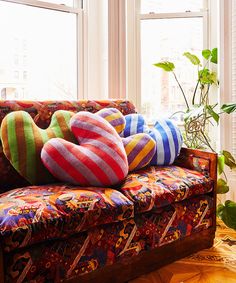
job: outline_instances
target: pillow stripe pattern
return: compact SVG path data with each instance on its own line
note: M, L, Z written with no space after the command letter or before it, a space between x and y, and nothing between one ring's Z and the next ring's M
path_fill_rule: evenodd
M107 121L95 114L96 115L86 112L80 112L73 117L70 122L72 132L76 136L79 143L83 143L83 146L89 146L89 144L87 144L87 140L92 138L94 141L92 145L98 148L96 145L97 141L104 143L104 147L98 147L101 151L99 152L105 155L103 156L108 158L107 162L109 165L109 160L115 161L113 165L114 166L118 165L115 172L119 179L124 177L122 176L127 174L127 159L125 150L123 145L122 140L119 136L116 131ZM110 154L108 149L107 151L107 146L113 149L116 154L115 156ZM88 127L88 123L94 127ZM90 142L90 150L93 149Z
M71 119L70 123L71 129L77 140L79 145L71 143L59 138L50 140L45 144L41 153L41 157L45 165L52 174L60 180L65 182L69 182L73 184L84 186L109 186L114 185L122 181L127 176L128 170L128 165L126 153L121 139L115 129L104 119L98 115L83 111L78 113Z
M56 165L57 167L55 171L56 173L52 172L59 180L62 178L68 182L75 184L79 183L86 185L90 179L91 184L102 184L110 182L109 175L105 174L97 164L96 161L97 157L94 161L92 158L87 159L87 155L80 150L79 156L73 154L74 151L76 151L76 145L65 141L65 140L57 138L58 139L51 139L44 147L41 154L43 160L48 160L45 163L46 167L49 169ZM86 165L83 161L86 157ZM53 152L52 157L49 153Z
M131 171L139 169L144 167L149 164L155 152L156 148L156 144L154 140L147 134L143 133L140 133L135 135L125 138L122 139L126 152L128 160L129 166L129 171Z
M75 114L71 112L60 110L53 114L50 126L45 130L38 127L34 122L30 114L24 111L17 111L9 113L2 121L1 130L1 134L4 153L16 170L31 183L34 184L54 181L53 177L49 173L44 166L40 158L40 153L43 146L46 141L54 137L60 137L72 141L76 141L69 127L69 120Z
M157 149L155 154L150 163L152 165L168 165L172 164L177 156L179 155L182 144L182 138L181 133L178 127L176 127L172 121L168 119L164 119L166 120L158 120L155 124L154 128L149 133L151 137L155 140L157 145Z
M141 114L129 114L125 116L126 124L124 131L121 134L122 137L126 137L139 133L148 133L148 127L146 123L146 122Z
M119 134L124 130L125 126L125 119L123 115L118 109L114 108L104 108L96 113L96 115L98 115L103 118L107 121L114 127L118 134Z

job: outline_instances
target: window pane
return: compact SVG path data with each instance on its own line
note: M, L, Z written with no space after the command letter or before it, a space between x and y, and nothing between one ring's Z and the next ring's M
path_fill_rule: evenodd
M76 19L76 15L62 12L32 7L0 1L0 32L1 36L0 53L0 98L17 99L76 99L77 87L77 82Z
M183 12L188 11L198 11L203 8L203 0L141 0L141 13L148 13L152 12L159 13Z
M190 63L182 54L186 51L193 53L200 56L203 45L203 38L202 34L203 26L202 18L186 18L184 19L145 20L141 21L141 65L142 87L141 99L142 105L142 112L146 115L148 119L154 119L159 115L168 116L176 111L185 109L184 99L172 74L165 72L158 68L153 66L154 63L162 61L170 61L174 63L176 67L175 72L184 89L189 100L192 95L197 77L197 68Z

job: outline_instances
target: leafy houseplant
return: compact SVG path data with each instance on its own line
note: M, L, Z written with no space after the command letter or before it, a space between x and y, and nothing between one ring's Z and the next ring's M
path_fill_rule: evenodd
M209 131L210 127L214 127L219 125L219 121L222 114L229 114L236 111L236 103L223 104L221 107L218 103L212 104L210 98L211 89L214 85L218 86L217 73L209 69L209 64L217 64L217 48L211 49L213 50L206 49L202 51L202 57L204 65L196 55L186 52L183 55L196 67L197 79L193 93L191 95L191 100L189 103L185 92L179 81L175 72L175 66L173 62L165 61L155 63L154 66L158 67L167 72L172 73L179 87L186 105L186 110L177 112L172 115L182 111L184 118L184 128L183 137L185 145L190 148L215 151L215 150L209 135ZM236 170L236 163L235 159L230 152L223 150L218 153L218 170L217 193L220 194L226 194L229 190L227 176L223 168L227 166L232 170ZM236 202L228 199L224 204L219 203L217 207L217 216L222 219L227 226L236 230Z

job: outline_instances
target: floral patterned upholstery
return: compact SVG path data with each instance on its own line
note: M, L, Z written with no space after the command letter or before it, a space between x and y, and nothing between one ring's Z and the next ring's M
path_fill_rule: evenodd
M121 187L120 191L129 199L134 202L135 210L138 213L165 206L174 202L177 202L191 197L195 195L205 194L213 189L213 180L210 178L205 176L200 172L172 165L173 166L151 166L142 170L129 174L125 182Z
M211 197L205 196L201 196L187 201L183 201L160 209L158 214L150 212L136 215L135 218L130 219L108 225L104 225L90 229L86 232L80 233L71 237L66 240L61 240L49 241L41 244L35 245L30 248L20 249L7 254L5 258L6 274L6 283L27 282L64 282L65 279L71 279L76 276L88 273L104 266L123 261L127 263L133 260L133 257L144 251L150 250L160 246L165 245L181 238L208 228L212 225L213 217L213 201Z

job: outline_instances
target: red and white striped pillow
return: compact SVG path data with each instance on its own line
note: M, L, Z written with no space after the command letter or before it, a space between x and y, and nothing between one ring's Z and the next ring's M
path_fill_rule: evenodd
M104 119L98 115L82 111L73 116L70 122L71 129L77 140L79 145L71 143L59 138L55 138L48 141L44 146L41 153L41 157L44 164L52 174L61 181L83 186L110 186L120 183L128 175L128 165L126 153L121 139L115 129Z

